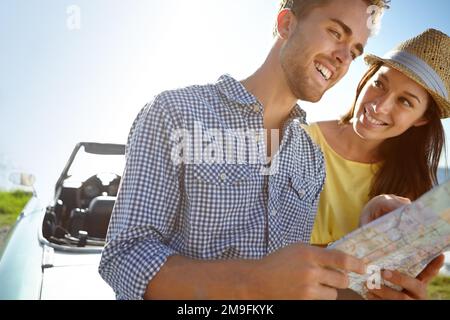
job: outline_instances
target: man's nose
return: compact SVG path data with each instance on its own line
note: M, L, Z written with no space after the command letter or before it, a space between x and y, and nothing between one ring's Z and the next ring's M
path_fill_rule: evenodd
M334 51L333 57L338 65L338 66L342 67L342 65L346 66L350 65L353 59L350 47L346 44L342 44L338 49Z

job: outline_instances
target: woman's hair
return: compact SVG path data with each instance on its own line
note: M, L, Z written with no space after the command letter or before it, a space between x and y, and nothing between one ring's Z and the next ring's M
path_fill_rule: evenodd
M369 196L370 198L382 194L393 194L406 197L415 200L434 186L438 184L437 178L437 174L441 153L445 146L445 135L442 123L440 119L440 111L434 100L430 96L429 103L424 116L428 121L426 125L410 128L405 132L399 136L388 139L381 144L379 154L382 160L380 167L374 175ZM371 66L362 79L357 88L356 97L353 105L349 112L341 118L340 124L350 124L356 107L357 102L362 90L368 82L377 72L381 68L382 64L376 64Z

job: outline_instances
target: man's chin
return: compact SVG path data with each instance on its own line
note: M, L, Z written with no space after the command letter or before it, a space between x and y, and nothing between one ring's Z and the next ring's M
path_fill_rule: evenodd
M322 98L325 92L318 92L310 93L312 92L308 92L303 94L297 95L298 100L304 101L306 102L315 103L319 102Z
M315 103L320 101L325 93L329 88L319 88L317 83L313 83L305 81L298 81L295 84L290 86L292 94L299 100L307 102Z

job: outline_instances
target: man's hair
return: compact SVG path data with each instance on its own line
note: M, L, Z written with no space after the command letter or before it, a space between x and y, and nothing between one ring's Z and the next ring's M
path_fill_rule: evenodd
M306 16L313 9L324 5L324 4L334 0L280 0L280 6L278 12L285 9L290 9L295 14L297 18L301 18ZM368 7L370 6L374 6L378 7L378 10L374 10L371 14L372 22L373 24L372 33L376 33L379 27L380 22L383 14L385 10L389 8L390 0L361 0L367 3ZM274 32L273 33L274 37L278 35L278 31L277 24L275 24Z

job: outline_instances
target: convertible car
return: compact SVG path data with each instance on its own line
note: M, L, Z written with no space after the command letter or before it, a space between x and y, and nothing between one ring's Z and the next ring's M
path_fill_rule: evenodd
M125 146L116 144L82 143L76 145L56 184L52 202L49 206L42 205L37 197L34 195L23 210L0 250L0 299L115 299L114 291L102 280L97 271L111 214L119 187L125 161L124 156ZM447 253L446 266L441 271L445 274L450 274L450 253Z
M41 204L36 196L32 197L23 210L0 250L0 300L5 299L115 299L115 294L99 275L97 270L105 240L111 213L113 208L125 162L124 156L125 146L116 144L82 143L77 144L56 183L54 197L51 204L47 206Z

